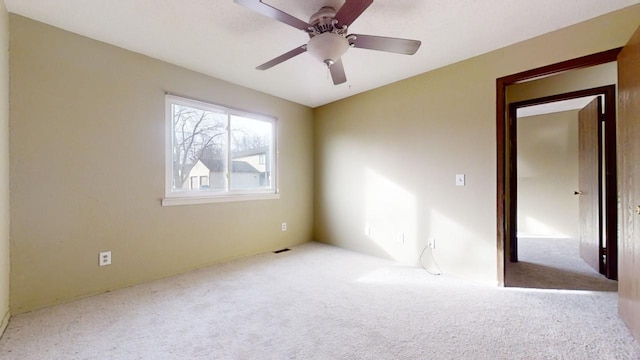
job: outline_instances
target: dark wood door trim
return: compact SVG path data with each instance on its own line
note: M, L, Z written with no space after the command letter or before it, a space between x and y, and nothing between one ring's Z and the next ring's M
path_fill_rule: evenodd
M616 214L617 204L616 139L616 89L615 84L599 87L521 101L509 104L509 133L508 137L512 152L508 155L510 163L510 179L517 179L517 109L523 107L550 103L558 101L574 99L589 96L604 95L604 109L605 137L604 141L605 147L605 160L600 162L604 164L605 176L605 183L606 203L600 205L605 207L606 217L600 221L606 225L606 233L604 237L606 241L606 247L610 252L606 267L603 262L600 272L611 279L617 279L617 224L617 218ZM510 203L506 206L510 214L510 219L517 219L517 181L509 181ZM517 227L512 224L513 231L509 233L509 261L514 262L518 261L517 240L515 233Z
M510 202L506 205L509 212L509 216L507 220L509 223L508 229L509 253L509 262L518 262L517 229L517 196L518 192L517 173L517 110L520 106L516 103L509 105L509 113L508 124L509 130L507 135L509 144L510 153L506 155L509 159L509 191L508 191Z
M496 117L497 183L497 197L496 201L497 215L497 247L498 283L504 286L506 255L505 251L508 240L512 235L514 229L508 225L507 202L511 195L510 190L507 186L507 164L510 160L507 155L507 146L512 146L507 136L509 123L507 114L506 93L506 86L564 72L602 64L615 61L622 48L617 48L602 52L573 59L510 75L496 79ZM615 109L615 96L613 105L606 103L606 109ZM607 156L607 162L615 168L615 152L612 163ZM615 144L615 131L606 131L613 137L613 144ZM608 190L609 183L607 183L607 192ZM610 216L609 211L606 216Z

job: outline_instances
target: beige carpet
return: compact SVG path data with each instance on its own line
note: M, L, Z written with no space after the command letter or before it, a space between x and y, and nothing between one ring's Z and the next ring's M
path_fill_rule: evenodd
M175 277L129 288L14 317L0 343L0 359L27 359L640 359L640 347L617 316L615 292L502 288L473 284L428 274L420 268L400 266L395 263L316 243L309 243L280 254L267 253Z
M534 288L563 289L606 291L617 291L617 282L607 279L589 266L579 255L579 244L577 240L571 239L556 239L520 238L518 242L519 263L507 263L506 282L507 286Z

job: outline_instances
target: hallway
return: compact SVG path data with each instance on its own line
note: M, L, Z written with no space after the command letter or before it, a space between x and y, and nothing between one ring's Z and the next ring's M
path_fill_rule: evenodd
M524 238L518 238L519 263L507 263L505 281L506 286L511 287L600 291L617 291L617 281L607 279L587 265L579 256L578 240L572 239Z

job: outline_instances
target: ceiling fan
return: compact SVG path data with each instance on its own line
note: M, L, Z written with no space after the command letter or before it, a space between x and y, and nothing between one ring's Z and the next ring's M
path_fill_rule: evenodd
M382 51L409 55L413 55L421 45L420 41L414 40L356 34L347 34L348 27L372 4L373 0L346 0L343 6L337 11L331 6L322 7L319 11L312 15L308 23L262 2L262 0L234 0L234 2L261 14L270 17L307 33L310 38L309 42L279 56L257 67L258 70L265 70L305 52L309 52L313 56L328 66L335 86L347 81L341 57L350 47Z

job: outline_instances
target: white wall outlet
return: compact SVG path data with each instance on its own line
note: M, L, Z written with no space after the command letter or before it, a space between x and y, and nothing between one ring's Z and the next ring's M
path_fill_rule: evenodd
M370 226L366 226L365 229L365 235L370 237L371 235L371 228Z
M465 174L456 174L455 180L456 186L465 186Z
M281 225L281 230L283 231L287 231L287 224L288 223L284 222Z
M428 241L428 247L432 249L435 249L435 238L430 238Z
M398 232L397 241L399 243L404 243L405 237L404 233L400 232L399 234Z
M99 266L102 266L111 265L111 251L107 251L105 252L100 252L99 255Z

